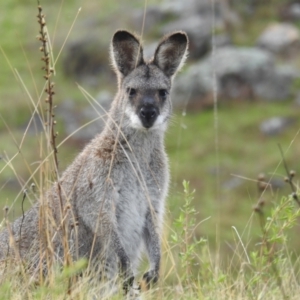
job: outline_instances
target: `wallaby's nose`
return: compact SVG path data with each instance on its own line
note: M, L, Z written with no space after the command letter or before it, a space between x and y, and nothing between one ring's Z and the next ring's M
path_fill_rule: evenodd
M140 120L141 118L142 123L145 128L150 128L154 123L158 115L158 109L155 107L151 105L152 106L144 106L140 109L139 114Z

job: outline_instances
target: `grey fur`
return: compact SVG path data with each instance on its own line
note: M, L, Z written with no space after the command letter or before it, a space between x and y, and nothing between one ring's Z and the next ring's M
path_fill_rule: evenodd
M177 32L164 37L158 47L152 60L144 63L142 47L138 38L127 31L117 31L112 39L111 56L118 79L118 92L112 104L107 123L102 133L95 137L75 159L62 175L58 183L54 183L52 187L41 200L25 213L25 217L17 219L10 227L14 237L16 248L9 244L9 234L7 228L0 233L0 258L4 259L8 253L15 256L17 251L22 258L29 260L32 267L37 267L44 259L39 255L50 248L45 235L47 231L52 243L53 252L60 261L64 258L64 247L62 242L61 215L59 192L60 187L66 221L70 252L74 258L83 257L91 258L94 263L104 262L114 277L120 264L122 274L130 285L139 262L139 258L144 246L149 258L150 270L143 276L147 283L158 280L161 255L160 250L160 240L164 211L164 203L167 195L169 178L168 162L164 147L164 133L172 110L170 96L172 78L185 59L188 43L186 33ZM41 216L41 209L47 207L49 213L47 226Z

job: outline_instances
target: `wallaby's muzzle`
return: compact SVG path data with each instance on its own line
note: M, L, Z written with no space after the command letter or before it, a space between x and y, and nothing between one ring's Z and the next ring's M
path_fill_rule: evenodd
M139 111L139 117L142 123L145 128L149 128L152 127L159 114L159 111L157 107L148 104L141 107Z

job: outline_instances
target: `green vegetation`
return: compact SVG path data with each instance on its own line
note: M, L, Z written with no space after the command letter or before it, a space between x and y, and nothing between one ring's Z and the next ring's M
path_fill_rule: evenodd
M278 145L282 147L288 167L300 174L299 155L300 151L299 132L300 125L298 116L299 110L290 100L273 104L262 101L227 102L219 104L218 111L208 110L197 113L175 113L166 140L171 166L172 179L167 211L162 279L157 288L148 293L147 299L258 299L296 299L299 292L298 281L300 242L298 236L299 209L292 196L288 196L292 192L288 184L281 186L286 175ZM47 156L44 133L27 133L26 124L35 109L28 92L41 112L45 112L42 93L44 82L37 39L36 4L31 1L10 0L0 2L0 11L5 12L0 20L0 63L1 67L0 80L0 207L14 203L10 220L20 214L23 191L21 187L35 171L37 164ZM65 299L71 278L75 283L71 294L73 299L91 299L97 292L90 275L85 273L85 262L81 261L63 270L54 269L48 281L36 284L17 267L1 281L0 299L24 299L24 295L31 299ZM99 11L97 18L105 23L112 13L120 13L129 3L121 4L117 1L103 1L84 3L78 0L66 2L56 0L42 4L47 16L48 28L53 40L57 40L59 28L64 28L65 36L71 27L79 8L83 6L78 19L86 17L94 11ZM275 19L275 13L262 7L258 11L260 21L252 20L243 28L233 32L234 40L241 45L253 44L257 34L269 21ZM86 100L73 81L65 77L61 71L60 60L57 61L55 78L58 108L61 100L70 97L78 104L78 109L84 106ZM264 136L258 127L262 121L275 116L285 116L294 121L283 133L273 136ZM60 169L63 170L80 150L79 146L67 141L59 149ZM276 182L272 187L262 188L257 178L260 173L265 174L266 181ZM29 181L26 188L33 182L40 188L41 173L37 172ZM29 192L24 206L28 208L37 196ZM59 143L65 138L64 129L58 119ZM104 80L98 87L87 89L93 95L108 83ZM55 58L60 51L61 40L52 50ZM145 4L138 1L130 1L131 7L140 7ZM82 277L73 277L80 271L84 272ZM74 28L70 37L79 33ZM109 89L114 90L114 85L109 85ZM300 85L296 81L295 90ZM100 38L110 39L105 35Z

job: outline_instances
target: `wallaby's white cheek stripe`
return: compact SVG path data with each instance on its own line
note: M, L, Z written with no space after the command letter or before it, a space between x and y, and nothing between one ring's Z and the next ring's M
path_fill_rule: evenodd
M142 124L141 120L140 119L137 115L132 109L133 108L127 107L125 111L125 114L129 117L131 124L129 125L133 128L139 129L143 129L145 127Z
M158 130L165 131L167 128L166 118L165 116L160 114L157 118L153 125L150 129L151 130Z

